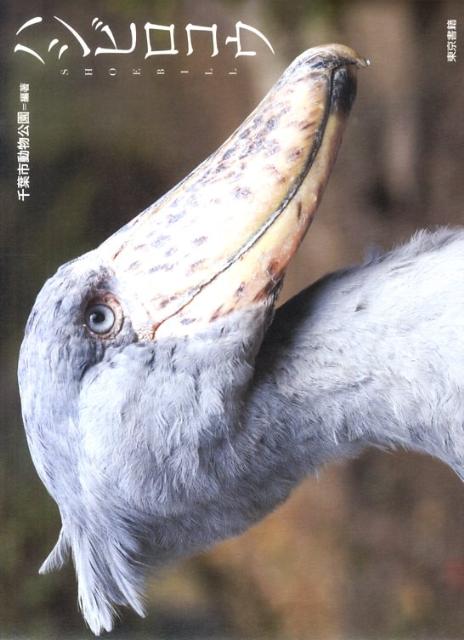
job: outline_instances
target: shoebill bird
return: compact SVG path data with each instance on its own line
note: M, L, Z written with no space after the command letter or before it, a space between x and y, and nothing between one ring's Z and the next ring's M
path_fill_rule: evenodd
M441 230L417 235L406 245L360 266L329 275L274 311L274 304L287 265L310 224L330 172L354 96L357 69L367 63L345 46L332 45L308 50L292 63L262 102L229 139L181 183L95 249L61 267L40 291L30 316L20 354L19 377L23 416L32 457L40 477L59 506L62 527L57 544L40 570L46 573L72 558L77 574L80 605L87 623L96 634L112 628L115 609L123 604L143 615L142 594L146 569L199 550L243 531L281 503L301 479L322 464L357 453L368 445L399 446L433 454L463 474L464 418L464 231Z

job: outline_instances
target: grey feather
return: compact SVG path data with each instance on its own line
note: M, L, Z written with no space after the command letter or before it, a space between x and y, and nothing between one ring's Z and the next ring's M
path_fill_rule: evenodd
M143 616L142 596L147 569L196 551L247 529L283 501L302 477L329 461L353 455L368 445L398 446L431 453L463 475L464 433L464 231L456 228L417 233L409 243L387 254L373 257L368 263L327 276L273 313L273 300L224 317L190 335L147 342L137 340L128 317L116 339L105 343L88 337L82 325L82 307L95 291L111 289L125 300L116 280L95 251L64 266L44 286L31 313L20 355L19 376L24 419L31 453L41 478L59 506L64 526L57 544L41 571L54 570L71 552L79 583L79 601L88 624L95 633L112 629L115 607L126 604Z

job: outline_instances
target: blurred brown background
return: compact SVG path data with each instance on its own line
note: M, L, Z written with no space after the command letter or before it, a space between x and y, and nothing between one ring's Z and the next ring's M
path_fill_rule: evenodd
M72 569L44 578L35 573L54 543L59 525L56 509L34 473L23 434L16 383L16 360L24 324L38 289L59 264L91 248L169 188L223 141L250 111L292 59L307 47L332 41L348 44L372 60L372 66L359 74L359 92L342 148L317 218L288 275L284 296L290 295L328 271L359 261L370 247L388 248L407 237L417 228L439 224L463 224L464 95L464 2L429 1L251 0L117 0L37 2L2 0L0 7L1 258L0 409L0 638L14 634L61 638L69 634L90 637L76 611L76 594ZM309 478L283 507L245 535L152 577L149 587L149 618L143 622L127 614L120 635L133 638L140 632L151 637L386 638L455 638L464 636L464 486L443 464L414 454L371 452L357 460L323 470L318 478ZM116 38L127 43L129 22L137 22L141 41L145 21L176 25L180 55L167 61L143 61L143 52L117 61L118 76L108 77L109 59L81 59L77 50L43 66L29 56L12 53L17 29L29 18L41 15L48 26L24 34L24 41L46 54L54 14L69 22L84 36L96 15L112 27ZM31 197L25 205L16 201L16 117L19 81L31 84ZM246 40L258 56L236 60L223 43L239 19L260 29L273 42L275 57L257 40ZM218 25L221 54L212 60L206 37L197 37L194 55L186 58L185 24ZM458 63L446 63L446 20L457 19ZM129 71L142 65L144 76L133 78ZM92 79L82 74L87 65L96 68ZM70 67L70 77L59 76L61 67ZM155 76L155 67L166 68L164 77ZM181 67L191 69L190 76L180 76Z

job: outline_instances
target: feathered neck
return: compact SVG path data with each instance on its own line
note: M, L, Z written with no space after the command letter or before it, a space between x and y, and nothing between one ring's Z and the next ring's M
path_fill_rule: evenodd
M428 453L441 459L462 475L462 459L464 412L464 379L462 338L464 326L464 230L440 229L434 232L420 232L403 246L357 267L332 274L299 294L278 311L258 356L255 379L248 409L248 430L261 432L270 452L276 451L275 460L283 474L289 469L306 473L335 458L342 458L367 445L403 447Z

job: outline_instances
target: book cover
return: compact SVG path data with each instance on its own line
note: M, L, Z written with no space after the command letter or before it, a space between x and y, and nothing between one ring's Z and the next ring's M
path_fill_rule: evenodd
M464 138L463 111L463 44L464 6L457 0L405 1L279 0L122 0L38 2L5 0L0 4L1 262L0 536L0 638L93 637L78 611L76 582L71 557L62 571L39 576L37 571L56 543L61 527L59 510L36 474L23 427L17 377L18 356L26 322L40 288L61 265L92 250L169 191L218 148L240 126L297 56L309 48L334 43L348 46L371 63L357 72L357 92L338 155L312 226L288 267L279 305L326 274L354 265L407 241L417 230L462 226ZM440 461L414 452L369 449L358 458L326 466L297 486L285 503L242 535L148 572L145 592L147 616L143 619L123 606L114 637L328 638L461 637L464 629L464 492L460 478ZM268 188L245 155L238 175L221 177L260 195ZM183 277L158 271L155 281L183 288ZM222 242L219 213L208 230ZM182 239L195 231L178 222ZM114 401L110 391L101 408Z

